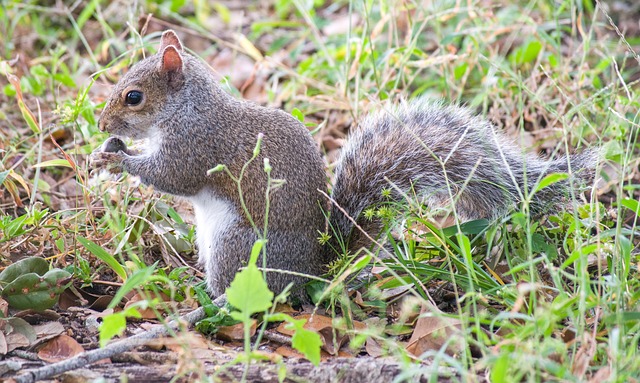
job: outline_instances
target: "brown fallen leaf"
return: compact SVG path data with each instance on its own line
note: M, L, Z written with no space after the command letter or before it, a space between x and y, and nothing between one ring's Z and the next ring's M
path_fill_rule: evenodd
M288 314L292 315L298 312L298 311L294 309L291 305L282 303L277 303L276 307L275 312Z
M365 349L369 356L374 357L378 357L383 355L384 351L382 347L378 342L378 341L373 338L368 338L365 345Z
M83 298L79 292L73 291L78 289L74 289L68 288L60 295L58 302L58 306L63 310L67 310L71 307L84 306L88 304L87 300Z
M1 331L0 334L0 355L4 356L5 355L6 355L8 351L8 347L7 342L5 338L5 336Z
M295 317L296 320L306 319L306 324L305 322L304 328L308 330L312 330L317 332L327 327L332 328L332 318L322 315L303 314ZM290 336L293 336L295 330L287 328L288 323L284 322L278 326L276 330L282 334Z
M53 363L65 360L77 355L85 351L83 347L74 339L66 335L60 335L57 337L52 339L46 343L39 349L37 354L40 359L46 362Z
M89 308L96 311L105 311L113 299L113 296L107 295L102 295L95 299L91 305L89 305Z
M353 302L359 306L364 309L370 309L377 310L381 307L380 306L377 302L365 301L362 296L362 293L359 291L355 291L355 295L353 298Z
M225 341L229 341L240 340L244 339L244 327L243 323L239 323L229 326L223 326L219 327L217 332L215 333L215 337ZM257 326L257 321L254 319L252 319L250 330L250 336L253 336L255 334Z
M59 314L53 310L49 309L42 311L38 311L31 309L25 309L27 310L22 310L14 314L14 317L21 318L31 324L49 321L56 321L60 319L60 314Z
M31 343L25 335L21 333L12 333L5 336L7 347L7 352L13 351L14 349L28 347Z
M223 351L227 351L227 349L207 339L202 334L190 332L178 334L176 337L163 337L151 340L146 346L156 350L160 350L164 347L168 350L177 354L179 360L184 356L201 360L202 361L209 361L213 359L215 355Z
M303 314L295 317L296 320L305 319L307 320L304 326L305 329L313 331L320 335L322 342L322 349L332 355L338 354L338 350L349 340L349 335L346 334L346 328L344 324L334 329L332 317L316 314ZM287 328L287 323L283 322L277 327L276 331L289 336L293 336L295 330ZM354 320L353 324L356 330L362 330L366 328L366 324Z
M456 339L450 341L451 337L456 338L460 337L460 321L453 318L445 317L440 310L433 306L425 303L422 308L420 317L418 319L413 333L406 348L406 350L415 356L419 356L430 350L439 350L443 345L448 344L446 351L449 356L458 353L462 350L461 344Z
M125 309L129 307L135 303L148 299L152 299L156 298L159 302L155 307L155 311L153 308L149 307L145 309L138 309L141 315L142 319L157 319L157 312L164 312L168 311L169 307L168 302L172 302L171 298L167 295L161 292L156 293L150 292L145 292L144 294L136 293L131 297L124 307Z
M581 344L580 346L574 355L571 368L571 371L573 375L581 379L585 376L591 360L593 360L597 347L597 343L595 338L589 333L585 332L583 335Z
M66 332L63 325L58 322L51 321L43 324L38 325L34 325L33 328L37 336L37 340L32 343L31 347L36 347L49 341Z
M5 340L7 345L7 353L17 348L30 346L37 340L37 336L32 326L22 318L13 317L6 320L6 325L4 329Z
M588 383L598 383L608 381L611 375L611 369L609 366L605 366L601 368L588 380Z
M169 351L177 352L186 347L192 350L197 349L208 349L211 343L202 334L189 332L190 333L181 334L174 337L163 337L151 340L147 345L156 348L166 347Z
M63 325L59 322L55 322L47 322L43 324L38 325L34 325L33 327L38 337L54 336L61 335L65 330Z

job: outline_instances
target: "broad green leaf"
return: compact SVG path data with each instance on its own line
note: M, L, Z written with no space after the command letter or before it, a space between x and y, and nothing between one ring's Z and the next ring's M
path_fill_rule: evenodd
M14 219L6 225L3 229L5 236L4 238L0 239L0 243L10 239L22 234L27 231L24 228L25 222L28 218L27 214L21 216Z
M135 307L130 307L123 311L114 313L103 317L99 330L99 337L100 347L106 346L107 342L115 336L118 336L122 334L126 328L126 318L128 317L141 318L141 315Z
M629 209L635 213L636 215L640 216L640 202L636 200L630 199L624 199L619 202L619 204Z
M301 122L304 122L304 115L299 109L295 108L294 108L291 113L292 115L293 116Z
M269 290L266 282L255 264L251 264L237 274L230 286L226 291L228 302L240 312L233 317L244 322L249 320L250 316L255 313L262 312L271 307L274 294Z
M489 225L489 221L486 219L480 219L476 220L470 221L460 224L460 232L467 235L473 235L478 234L484 231ZM458 233L458 229L457 225L453 225L442 229L443 235L447 237L455 235ZM431 235L431 232L429 232L425 235Z
M32 273L39 275L44 275L49 269L49 262L40 257L28 257L12 264L0 273L0 285L5 285L13 281L20 276L25 274Z
M21 275L7 285L2 291L2 297L8 302L10 307L17 309L32 309L38 311L42 311L53 307L58 301L60 294L67 288L70 283L71 274L65 270L57 269L53 269L41 275L32 272Z
M537 58L542 48L542 43L536 40L534 40L525 45L523 45L514 50L512 54L508 57L513 64L520 65L532 62Z
M509 378L508 371L510 362L509 353L502 353L498 358L494 364L490 371L491 382L500 383L507 382L509 381L508 376Z
M454 79L458 81L462 79L462 77L466 74L468 67L468 63L464 63L454 68Z
M296 330L292 338L292 347L302 353L314 365L318 366L320 359L320 350L322 345L322 341L320 335L313 331L305 329L301 326L300 327L296 326Z

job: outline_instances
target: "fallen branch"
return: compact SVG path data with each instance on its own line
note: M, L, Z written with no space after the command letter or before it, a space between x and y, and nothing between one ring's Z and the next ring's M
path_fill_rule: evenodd
M177 328L182 324L186 323L191 326L205 317L205 310L201 307L186 314L177 319L172 321L165 325L159 325L143 333L121 340L112 343L103 348L84 352L70 359L38 368L25 371L12 379L18 383L33 383L40 380L47 379L62 373L80 368L85 367L102 359L106 359L145 344L150 340L166 335ZM226 295L221 295L212 302L218 306L223 306L226 302Z

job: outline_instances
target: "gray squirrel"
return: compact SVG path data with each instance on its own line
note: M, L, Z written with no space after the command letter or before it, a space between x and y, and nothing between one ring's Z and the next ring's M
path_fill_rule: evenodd
M334 249L342 239L353 252L365 242L349 217L373 231L381 229L361 216L365 209L388 200L390 191L392 200L402 200L402 194L411 190L433 209L454 204L459 220L493 218L506 214L522 197L525 190L549 173L570 171L578 175L577 180L588 181L593 175L595 155L592 151L551 162L526 154L488 122L459 107L430 103L422 99L405 103L369 116L350 135L339 159L331 196L336 205L329 204L321 192L327 191L326 174L320 152L306 127L290 114L237 99L223 91L206 65L185 51L175 31L163 32L158 52L134 65L115 86L99 119L99 128L117 137L148 140L146 148L140 152L128 151L122 142L108 142L90 156L94 167L106 167L115 172L124 170L159 191L187 198L194 206L199 263L205 267L208 288L213 295L223 294L236 273L248 260L252 246L259 237L243 210L237 186L225 172L207 172L221 163L236 177L252 155L259 135L263 136L259 158L248 166L241 185L246 208L254 222L261 226L264 221L267 179L262 160L268 158L272 168L271 178L285 181L271 193L268 217L267 268L320 276L335 257ZM531 201L531 211L539 212L567 192L569 182L559 182L536 194ZM267 281L273 291L282 291L290 282L297 286L306 281L302 276L284 272L268 272ZM326 227L325 210L330 210L329 221L330 246L322 246L318 238ZM304 300L304 292L297 288L292 294Z

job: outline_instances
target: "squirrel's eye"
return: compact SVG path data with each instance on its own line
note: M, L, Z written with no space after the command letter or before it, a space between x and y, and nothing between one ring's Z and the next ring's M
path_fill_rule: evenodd
M142 92L133 90L127 93L125 99L125 103L128 105L137 105L142 101L143 97L143 96Z

